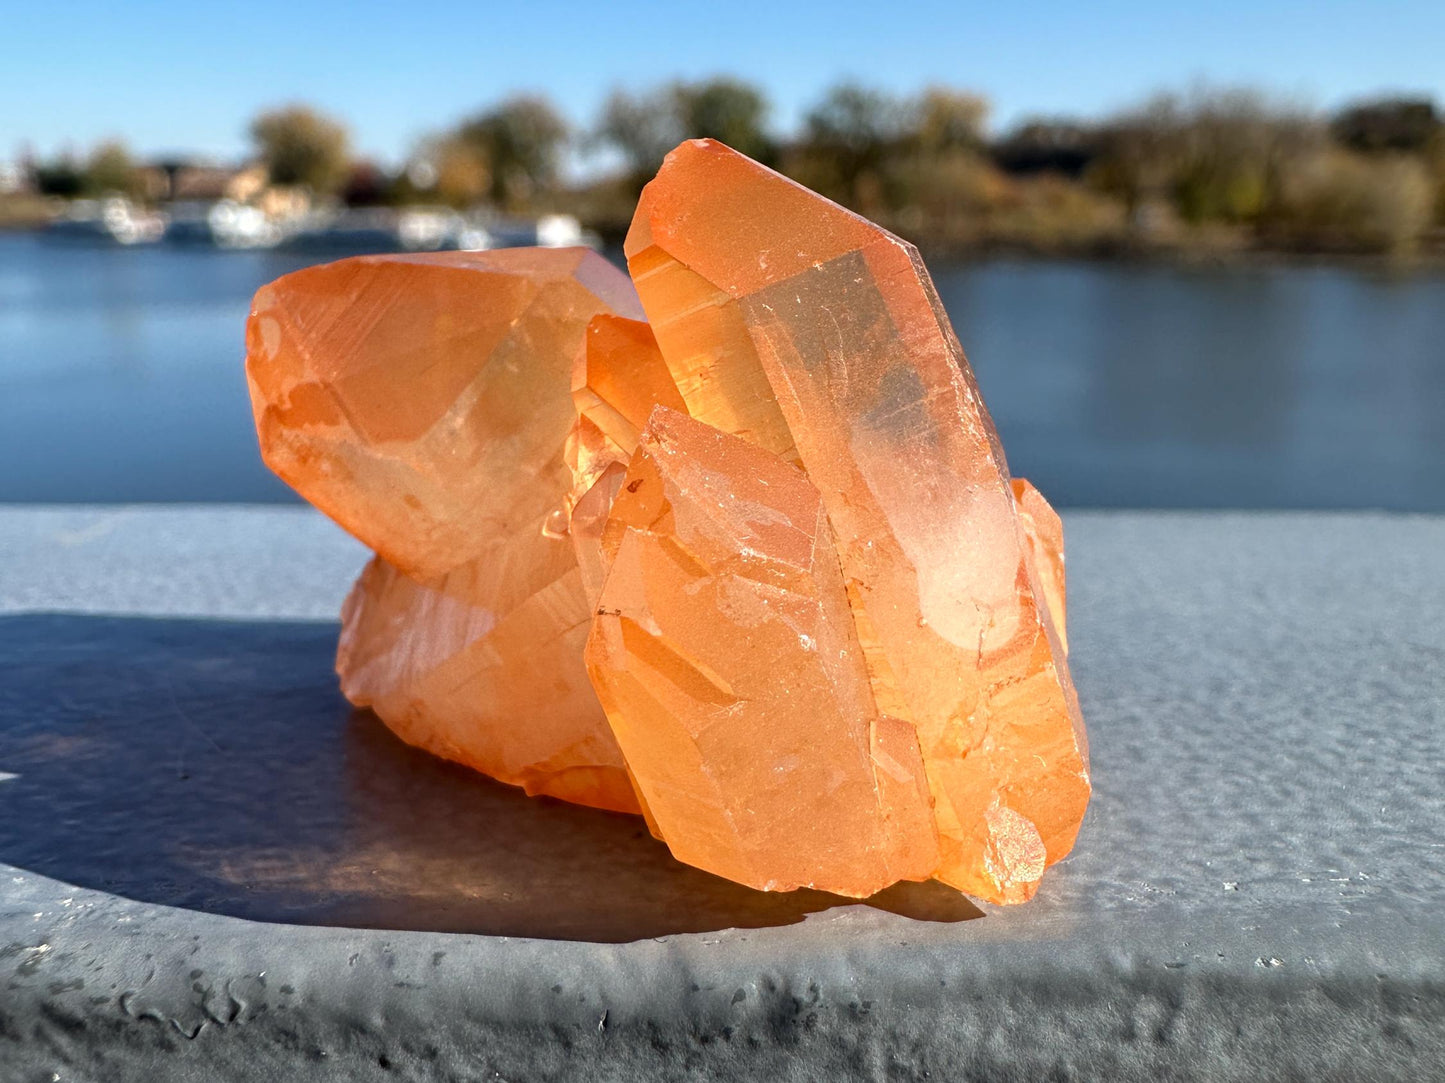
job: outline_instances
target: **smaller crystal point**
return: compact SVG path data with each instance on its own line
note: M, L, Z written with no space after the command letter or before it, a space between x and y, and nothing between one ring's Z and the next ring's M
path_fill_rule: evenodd
M1061 519L1039 490L1024 478L1013 478L1011 483L1016 502L1020 524L1026 535L1028 557L1037 575L1043 597L1056 634L1065 653L1068 648L1065 603L1065 566L1063 528Z
M685 414L686 408L646 322L612 315L595 316L587 326L586 348L574 372L573 395L578 414L590 420L629 457L635 449L639 432L656 404Z
M589 603L596 607L607 566L601 550L602 531L641 430L657 404L684 413L685 407L646 322L605 314L594 317L587 327L586 345L574 368L572 392L578 418L568 442L567 459L573 473L573 488L569 498L571 534Z
M806 886L860 898L902 879L928 879L939 853L922 758L912 725L877 713L827 521L817 491L802 473L774 455L660 406L651 415L612 507L602 546L610 567L587 648L588 667L655 831L683 861L760 889L785 890Z
M638 806L622 760L582 664L588 622L565 615L587 612L580 573L566 540L551 540L544 546L522 545L519 540L426 583L412 580L378 557L367 566L345 603L336 665L346 697L357 706L372 708L402 740L526 790L600 808L636 813Z
M620 754L581 662L591 607L570 533L566 504L575 483L569 434L577 423L571 383L593 316L640 313L627 276L588 249L527 250L354 258L289 274L257 292L247 333L247 368L263 455L278 474L378 553L347 599L337 662L344 692L355 704L371 707L402 739L534 792L610 809L638 810Z
M569 531L589 606L594 609L600 599L607 572L607 561L602 550L602 538L611 509L625 478L626 463L615 460L599 471L588 488L574 501L569 522Z

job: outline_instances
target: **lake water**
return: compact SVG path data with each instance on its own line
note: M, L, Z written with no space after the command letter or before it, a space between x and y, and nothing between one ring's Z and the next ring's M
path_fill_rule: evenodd
M984 390L1016 474L1029 477L1059 506L1357 508L1445 511L1445 274L1397 276L1353 269L1283 266L1243 269L1194 269L999 259L934 268L937 285ZM66 245L19 234L0 236L0 501L273 501L293 499L257 456L242 368L243 326L250 296L260 284L309 261L299 256L158 247L126 249Z

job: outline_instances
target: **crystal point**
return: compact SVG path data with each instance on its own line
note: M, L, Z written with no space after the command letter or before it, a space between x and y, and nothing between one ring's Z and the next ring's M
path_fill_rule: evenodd
M800 464L821 492L878 702L916 726L932 791L942 850L938 878L988 900L1017 901L1033 893L1044 868L1070 849L1089 795L1086 748L1062 646L1048 616L1046 587L1033 558L996 432L922 262L914 247L720 144L697 139L677 147L644 192L625 246L631 272L664 357L692 417Z
M578 415L568 446L568 461L573 473L573 488L568 500L570 530L589 601L595 607L607 567L601 548L602 531L630 457L636 450L639 434L654 407L660 405L683 413L686 409L646 322L601 314L588 324L585 349L579 356L573 375L573 399Z
M261 289L255 299L247 330L247 373L265 462L302 495L405 573L422 578L440 575L478 556L489 544L558 505L573 483L562 453L576 414L570 396L572 374L590 319L597 314L641 315L629 280L594 252L581 249L513 250L478 253L359 257L297 271Z
M1065 604L1065 564L1062 523L1058 515L1035 486L1025 479L1015 478L1011 480L1020 522L1025 534L1027 557L1032 564L1055 631L1065 654L1068 650Z
M630 456L636 447L639 432L656 404L681 412L687 411L647 322L606 315L594 316L587 328L586 348L574 373L573 398L579 415L593 422L624 455Z
M290 274L259 291L248 326L248 372L263 455L278 474L378 553L346 601L337 666L347 698L372 709L403 739L535 792L611 809L638 810L619 750L581 662L591 608L562 510L574 483L567 442L575 421L571 381L593 316L639 313L627 277L589 250L563 249L355 258Z

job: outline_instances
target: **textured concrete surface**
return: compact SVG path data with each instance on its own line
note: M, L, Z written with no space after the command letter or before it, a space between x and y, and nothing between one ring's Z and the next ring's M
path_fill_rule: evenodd
M1445 1068L1445 519L1364 515L1068 514L1072 658L1091 737L1096 795L1077 848L1024 908L980 907L924 884L859 904L816 893L760 896L678 865L630 819L534 800L401 747L370 716L348 712L330 674L335 608L365 554L306 510L0 510L0 1081L174 1079L1154 1079L1434 1078Z

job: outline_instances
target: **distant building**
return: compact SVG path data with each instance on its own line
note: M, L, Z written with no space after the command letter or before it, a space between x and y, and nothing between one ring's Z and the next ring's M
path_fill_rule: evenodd
M147 186L154 191L154 198L180 202L214 202L227 198L244 201L264 186L264 171L260 171L260 183L255 182L260 167L249 166L237 167L220 165L204 160L176 159L164 159L155 163L151 170L156 175L156 183ZM245 194L238 195L235 190L238 184Z
M260 164L253 164L234 172L224 186L223 197L241 203L249 203L261 197L271 185L266 167Z
M201 165L189 165L175 171L171 176L171 198L177 200L217 200L225 196L227 187L239 172L232 168Z

